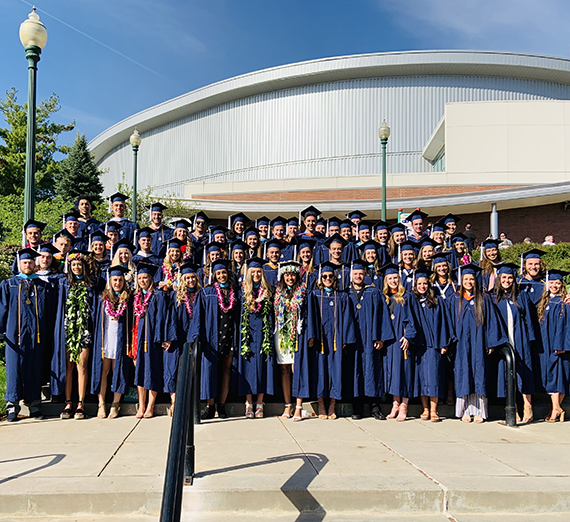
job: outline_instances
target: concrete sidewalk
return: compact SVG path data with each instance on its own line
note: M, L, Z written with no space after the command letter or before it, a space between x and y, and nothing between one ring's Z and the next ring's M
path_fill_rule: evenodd
M513 430L494 422L471 426L454 419L433 424L415 419L404 422L342 419L334 420L307 419L297 423L278 417L249 420L237 416L224 420L215 419L196 427L197 475L194 485L185 487L183 520L270 520L345 521L368 520L454 520L468 522L500 518L505 522L517 512L517 520L569 520L570 507L570 423L554 424L539 422ZM171 418L163 416L139 421L133 417L109 419L23 421L0 424L0 518L12 520L143 521L158 520Z

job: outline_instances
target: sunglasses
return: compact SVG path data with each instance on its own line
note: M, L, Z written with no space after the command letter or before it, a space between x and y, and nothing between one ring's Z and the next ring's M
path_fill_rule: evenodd
M325 280L332 279L330 280L334 279L334 275L328 275L326 274L321 276L321 279Z

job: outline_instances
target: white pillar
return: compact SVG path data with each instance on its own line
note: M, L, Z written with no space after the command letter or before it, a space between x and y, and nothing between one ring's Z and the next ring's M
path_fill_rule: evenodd
M493 203L492 210L490 220L490 227L491 237L495 239L498 239L499 234L498 229L498 216L497 205Z

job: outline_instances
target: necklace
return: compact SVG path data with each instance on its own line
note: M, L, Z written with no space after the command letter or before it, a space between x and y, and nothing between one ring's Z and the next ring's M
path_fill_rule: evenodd
M232 309L236 302L234 289L230 285L229 292L229 301L228 305L225 305L224 297L219 283L214 283L214 288L217 296L219 308L225 313L226 313Z

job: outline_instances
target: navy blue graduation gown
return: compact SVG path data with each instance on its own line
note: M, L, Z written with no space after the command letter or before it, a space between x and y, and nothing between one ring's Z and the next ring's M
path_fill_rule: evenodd
M531 352L531 344L535 339L535 333L531 316L530 301L528 295L524 292L519 292L516 306L510 298L502 299L496 304L502 320L504 330L508 335L508 313L507 308L510 308L513 320L513 336L512 343L515 350L515 364L518 390L524 394L535 394L533 367ZM505 384L505 361L501 358L498 365L498 384L497 393L498 397L505 397L506 393Z
M173 236L174 230L171 228L161 224L160 228L151 233L152 242L152 246L151 248L153 253L158 256L161 252L162 248Z
M317 381L311 377L315 374L311 371L316 367L317 361L317 354L314 347L309 348L308 343L309 339L314 338L313 328L316 323L314 316L315 312L312 302L309 295L309 290L306 290L305 297L301 306L300 315L300 327L298 324L298 344L294 356L292 382L292 396L302 398L316 397L317 391Z
M218 300L214 286L207 286L199 291L194 309L194 313L197 327L193 332L189 342L194 342L199 336L201 343L201 380L200 387L202 400L216 398L218 394L218 334L219 330L218 323ZM236 290L236 302L233 307L231 316L234 324L234 337L233 341L234 349L238 350L240 305L238 292Z
M401 270L401 274L402 286L405 288L406 292L411 292L413 288L414 278L414 270L412 269L402 268Z
M520 291L527 293L530 300L534 305L536 307L541 299L545 289L545 280L538 280L538 281L531 279L521 278L518 280L519 284Z
M79 231L82 237L88 242L89 240L89 236L93 233L97 231L101 228L102 223L95 218L91 217L86 221L79 220L80 228L79 226Z
M360 255L359 251L357 247L354 242L349 242L344 248L342 254L342 262L349 264L356 259L359 259Z
M484 322L482 326L476 324L474 312L474 301L467 300L455 293L449 300L450 323L452 330L453 339L456 343L455 374L455 388L457 397L462 397L473 393L483 396L487 396L487 368L488 362L487 349L497 347L507 342L507 336L504 330L497 310L488 294L483 294L484 304Z
M389 342L386 347L385 363L384 367L385 375L385 391L393 395L408 398L413 397L414 389L414 367L413 344L417 335L417 330L412 309L410 304L411 294L407 293L404 296L404 303L402 304L392 301L388 306L391 311L391 317L394 334L394 338L393 342ZM402 351L400 340L404 336L409 342L409 347L406 354Z
M350 345L356 342L354 319L348 296L345 292L339 291L327 292L323 290L315 289L309 295L316 313L311 318L310 328L316 340L313 349L317 351L317 364L313 366L311 378L317 382L317 398L323 398L342 399L343 345ZM351 388L347 394L352 395Z
M278 266L276 265L273 266L269 263L267 263L263 265L263 269L267 280L272 287L274 287L277 285L278 273Z
M117 335L117 351L114 371L112 372L111 391L122 394L126 393L132 377L132 361L128 356L132 340L132 330L133 326L132 309L132 300L127 307L127 308L119 319L119 325ZM95 301L96 305L94 309L94 324L93 349L91 369L91 394L99 394L101 385L101 376L103 360L102 353L104 345L104 323L105 305L99 294Z
M390 262L391 262L391 258L390 260L388 245L386 244L387 245L382 245L377 249L378 261L379 266L381 267Z
M147 307L146 314L140 318L138 330L138 345L137 358L135 364L135 385L157 392L162 392L164 388L164 366L163 362L165 350L162 346L162 342L175 340L177 335L175 321L169 320L169 296L167 292L155 289ZM137 317L133 316L133 327Z
M539 368L534 369L540 373L543 388L548 393L569 393L570 373L570 331L568 305L563 303L560 296L551 298L545 310L544 319L540 323L540 336L538 340L538 360ZM557 355L554 350L568 350L565 352Z
M437 305L430 308L424 300L418 300L414 294L411 302L417 326L417 335L413 349L415 360L415 382L414 386L415 396L420 395L434 397L443 397L445 390L445 358L439 351L449 346L451 339L451 330L449 325L446 307L442 298L436 297Z
M134 238L134 234L135 230L139 229L139 225L125 218L119 219L113 219L109 221L116 221L120 223L121 227L119 230L119 240L127 238L126 239L132 243ZM101 228L104 232L105 224L102 224Z
M385 347L379 350L374 348L374 341L381 341L386 344L394 341L394 335L390 313L382 293L379 289L373 286L368 286L363 290L359 300L356 294L349 289L347 293L349 295L357 328L355 328L356 342L353 352L354 356L350 364L347 364L353 386L353 396L358 397L365 396L374 398L381 397L384 393L384 371L383 364L386 351Z
M53 354L51 360L50 390L53 395L59 395L65 392L67 353L65 327L65 316L67 312L67 308L66 304L70 288L70 284L66 276L54 279L54 296L56 300L54 334ZM89 303L89 322L88 326L92 335L91 342L84 347L92 349L93 335L93 312L95 305L96 293L94 287L87 287L87 295Z
M6 378L7 378L5 399L9 402L17 402L22 399L28 403L41 399L41 388L45 348L53 343L53 334L52 330L53 320L52 314L54 306L52 285L37 277L30 280L28 305L24 286L26 282L22 278L15 276L0 282L0 333L5 333Z
M437 280L433 284L433 290L436 296L441 298L445 300L447 305L449 301L449 297L455 293L456 291L455 285L450 281L442 286Z
M238 394L242 395L263 393L273 395L274 393L274 380L275 358L274 352L268 356L261 353L263 338L263 304L259 312L250 312L249 317L249 328L247 344L252 352L246 357L242 356L241 351L242 342L244 342L244 334L239 327L239 343L237 348L238 354L237 362L238 374ZM269 314L270 328L270 341L273 348L274 343L274 317L273 306L271 305ZM245 300L242 295L241 304L241 314L240 325L243 318Z
M171 291L169 300L170 304L169 321L175 321L176 338L172 343L169 349L163 351L164 385L164 392L171 393L175 393L179 359L185 342L191 342L199 328L194 318L195 316L194 312L196 305L197 294L189 294L194 296L194 300L191 307L192 317L188 312L184 303L177 305L177 291Z

